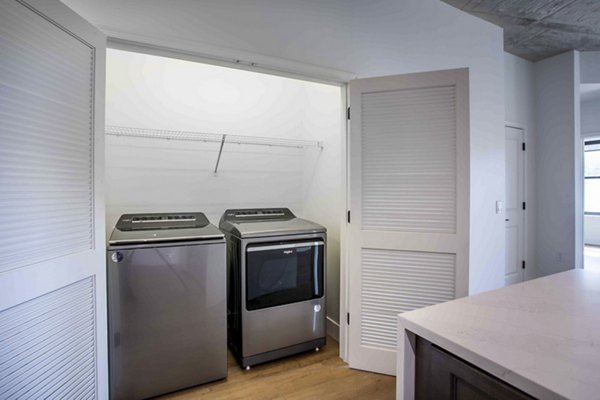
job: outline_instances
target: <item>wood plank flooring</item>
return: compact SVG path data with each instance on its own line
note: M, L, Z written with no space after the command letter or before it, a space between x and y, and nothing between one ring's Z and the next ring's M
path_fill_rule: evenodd
M338 343L328 336L326 346L319 352L309 352L253 367L250 371L243 371L229 353L227 379L163 396L161 399L178 400L217 400L224 399L230 400L308 399L324 399L328 400L341 399L395 399L395 381L394 377L350 369L339 357Z

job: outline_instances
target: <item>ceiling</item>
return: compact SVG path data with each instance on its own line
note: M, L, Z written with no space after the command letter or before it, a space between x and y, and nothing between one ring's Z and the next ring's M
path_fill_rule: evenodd
M584 51L600 51L600 0L441 0L464 11L503 27L505 32L504 45L506 51L531 61L537 61L573 49Z

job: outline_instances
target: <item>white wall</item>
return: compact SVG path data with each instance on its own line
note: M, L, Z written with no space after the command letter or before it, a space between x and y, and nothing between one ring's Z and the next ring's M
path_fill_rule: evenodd
M356 0L287 0L202 1L184 0L166 2L155 0L106 1L82 0L63 0L80 14L105 30L128 34L149 43L172 43L205 52L209 49L243 55L258 60L270 57L274 60L292 60L311 66L318 66L353 72L359 77L364 77L463 67L470 67L470 119L471 137L470 292L475 293L504 286L504 215L495 215L495 201L504 199L504 97L503 36L500 28L469 15L437 0L376 0L367 2ZM331 288L329 296L336 296L337 291Z
M571 51L535 63L536 85L536 125L537 129L536 144L536 190L538 198L536 221L536 254L538 273L542 276L582 266L583 229L581 188L582 182L582 150L580 134L579 85L579 53Z
M526 161L526 195L527 209L525 213L526 229L526 255L527 267L525 271L525 279L531 279L537 276L536 268L535 235L535 221L536 206L535 183L535 161L536 147L535 138L536 134L535 117L535 88L534 63L508 53L504 54L505 75L505 119L508 124L515 124L525 129L525 140L527 144Z
M225 143L217 176L213 175L219 144L169 141L108 136L107 147L109 227L110 231L120 214L134 208L139 211L182 207L187 210L201 208L216 225L224 208L286 205L303 214L309 188L324 162L330 177L329 162L335 163L339 175L339 147L341 103L341 87L333 86L179 60L109 49L107 64L107 125L172 130L195 131L294 139L327 140L324 153L317 148L304 150L246 146Z
M600 136L600 99L592 99L594 100L585 101L581 102L581 133L583 137L590 136Z
M584 244L591 245L600 246L600 216L596 215L584 215Z
M580 52L581 83L584 84L592 83L600 83L600 51L590 51L588 52Z

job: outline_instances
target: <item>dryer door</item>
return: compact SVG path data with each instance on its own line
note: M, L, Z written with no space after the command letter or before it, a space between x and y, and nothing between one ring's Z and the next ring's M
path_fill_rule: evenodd
M246 307L249 311L309 300L322 297L324 292L324 241L320 240L283 243L257 244L249 245L246 250Z

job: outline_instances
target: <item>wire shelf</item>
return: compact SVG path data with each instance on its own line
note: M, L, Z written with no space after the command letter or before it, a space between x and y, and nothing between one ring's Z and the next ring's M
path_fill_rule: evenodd
M323 148L322 142L318 141L310 141L290 139L270 138L266 137L234 135L227 134L185 131L162 130L116 126L106 125L106 135L160 139L190 141L197 141L211 143L219 143L224 142L228 144L251 145L292 148Z
M308 148L316 148L323 149L323 144L319 141L309 141L290 139L285 139L251 136L234 135L215 133L151 129L127 127L107 125L105 129L106 135L144 138L187 141L196 141L210 143L220 143L220 147L215 166L214 173L216 174L218 170L219 164L225 143L230 144L293 148L301 149Z

